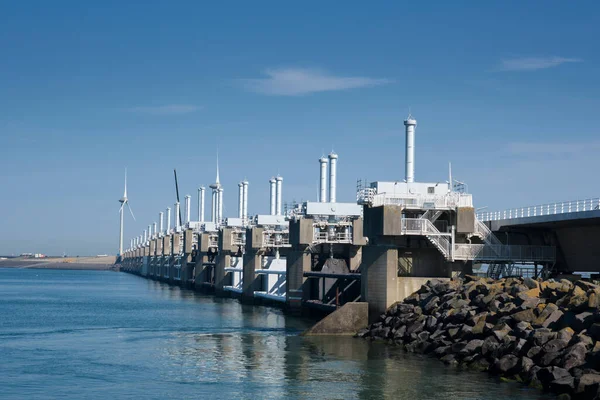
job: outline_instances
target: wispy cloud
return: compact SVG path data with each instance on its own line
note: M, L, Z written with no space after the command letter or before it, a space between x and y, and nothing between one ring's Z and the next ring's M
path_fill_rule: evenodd
M182 104L169 104L171 105L153 106L140 106L132 107L125 110L133 113L137 113L153 115L175 115L192 113L198 111L202 109L202 107L194 105Z
M554 56L552 57L527 57L507 59L502 60L500 70L505 71L531 71L555 67L567 63L576 63L584 61L578 58L569 58Z
M280 96L295 96L319 92L343 90L382 85L394 82L388 79L379 79L367 77L347 76L335 76L325 71L313 69L293 68L280 68L278 69L268 69L263 72L267 76L263 78L247 79L243 79L239 80L243 87L251 91L262 94Z

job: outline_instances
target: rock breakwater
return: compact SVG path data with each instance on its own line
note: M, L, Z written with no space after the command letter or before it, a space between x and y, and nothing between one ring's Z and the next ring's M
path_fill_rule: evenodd
M375 323L357 333L358 337L387 340L402 345L407 351L431 354L450 365L459 365L521 381L529 385L575 398L600 399L600 286L583 281L553 280L544 281L527 278L510 278L495 280L487 278L467 277L463 280L442 281L432 280L401 302L395 303Z

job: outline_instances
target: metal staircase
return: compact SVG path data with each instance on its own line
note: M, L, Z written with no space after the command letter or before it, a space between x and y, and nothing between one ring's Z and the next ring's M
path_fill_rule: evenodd
M449 239L450 234L440 232L429 219L421 217L422 218L403 218L401 226L402 228L402 234L407 235L412 235L425 236L444 256L448 260L452 259L451 250L451 243Z
M401 218L401 231L403 235L423 236L449 261L475 261L499 266L493 268L493 274L505 274L511 271L514 263L546 263L555 261L555 248L550 246L534 246L506 245L501 242L485 224L477 219L475 225L475 235L483 240L485 244L453 243L452 234L440 232L429 218L439 218L438 213L429 210L419 218ZM496 272L495 268L502 268Z

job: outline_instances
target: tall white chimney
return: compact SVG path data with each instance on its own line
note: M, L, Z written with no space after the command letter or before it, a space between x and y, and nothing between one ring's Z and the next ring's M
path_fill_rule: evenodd
M205 189L202 185L198 190L198 200L199 204L198 215L198 219L200 222L204 222L205 201Z
M277 197L276 204L276 215L282 215L282 183L283 179L281 176L277 176L276 179L276 199Z
M242 218L247 219L248 217L248 193L249 183L245 178L243 182L242 180L243 188L243 209Z
M270 185L270 215L276 215L276 179L272 177L269 181Z
M157 228L157 224L155 221L153 224L153 238L157 238L158 236Z
M217 194L216 190L213 190L212 193L211 212L211 222L215 223L217 219L217 203L218 201Z
M224 190L221 186L218 191L218 222L220 223L223 219L223 194Z
M164 233L164 214L163 212L159 212L159 236L162 236Z
M406 135L406 148L405 155L406 159L405 172L405 179L408 184L414 182L414 159L415 133L415 129L417 122L410 114L404 122Z
M243 205L244 191L243 184L241 181L238 185L238 218L243 218L243 211L244 203Z
M152 226L150 223L148 226L148 234L147 241L152 240Z
M146 243L147 239L148 231L146 230L144 230L144 244Z
M329 157L330 168L329 185L329 202L336 203L336 187L337 181L336 183L337 163L338 155L333 152L331 152L328 157Z
M167 235L170 233L171 225L171 209L172 208L168 207L166 209L166 216L167 220L166 225L166 230L165 234Z
M191 219L191 197L190 195L186 195L185 198L185 220L184 218L185 223L189 223Z
M326 184L327 176L326 178L327 172L327 158L323 157L319 159L320 167L320 172L319 197L319 201L322 202L326 202L327 200L326 195L327 187L326 189L327 182Z
M180 212L180 203L176 201L174 211L175 227L175 231L178 232L180 231L180 227L181 227L179 218Z

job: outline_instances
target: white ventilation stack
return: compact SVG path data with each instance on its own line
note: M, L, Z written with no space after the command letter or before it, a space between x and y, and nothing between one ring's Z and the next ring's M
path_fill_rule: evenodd
M223 194L224 190L221 186L218 191L218 222L220 223L223 219Z
M175 231L178 232L180 231L180 227L181 227L179 218L180 212L180 203L176 201L174 211L175 227Z
M238 186L238 218L243 218L243 211L244 203L243 205L244 199L244 192L243 183L239 181Z
M144 230L144 235L143 233L144 241L144 245L147 241L148 230L147 232L147 230Z
M164 233L164 214L163 212L159 212L159 236L162 236Z
M326 186L327 184L327 158L323 157L319 159L320 167L319 193L319 202L326 202L327 200L326 194L327 190Z
M152 226L150 223L148 226L148 235L147 239L148 241L152 240Z
M198 194L199 198L198 200L199 204L198 215L198 219L200 222L204 222L205 199L205 189L202 185L198 190Z
M157 238L158 236L157 228L157 224L155 221L153 224L153 238Z
M334 203L336 202L336 190L337 181L336 183L337 178L336 173L337 175L337 163L338 155L332 151L329 155L330 171L329 180L329 202Z
M186 195L185 198L185 218L184 220L186 224L190 222L191 218L191 195Z
M277 176L276 179L276 215L282 215L282 183L283 179L281 176Z
M242 218L247 221L248 215L248 193L249 183L245 178L243 182L242 180L243 188L243 209Z
M276 179L272 177L269 181L270 185L270 215L276 215Z
M414 163L415 129L417 122L410 114L404 122L406 135L406 144L405 155L406 159L405 172L405 179L408 184L414 182Z
M214 189L212 192L211 207L211 222L215 223L216 221L217 215L217 193Z
M171 209L172 208L168 207L166 209L166 229L165 234L168 235L170 231L171 227Z

